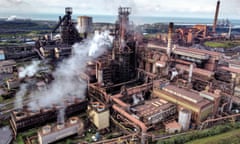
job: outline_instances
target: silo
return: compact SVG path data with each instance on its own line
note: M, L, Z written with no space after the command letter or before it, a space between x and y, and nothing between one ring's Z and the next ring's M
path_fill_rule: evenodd
M79 16L78 19L78 25L79 33L84 34L85 36L89 33L91 33L93 28L93 24L92 17L84 16Z
M185 131L189 129L191 118L191 111L184 109L182 110L180 110L179 113L178 121L181 126L182 126L182 130Z

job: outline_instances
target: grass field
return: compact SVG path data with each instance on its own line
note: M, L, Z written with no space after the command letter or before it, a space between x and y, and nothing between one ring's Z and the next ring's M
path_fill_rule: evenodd
M239 40L237 41L208 41L204 43L205 46L215 48L232 48L238 46L240 46L240 41Z
M236 129L238 130L232 130L232 131L217 135L210 137L200 139L196 140L186 143L187 144L239 144L240 142L240 129Z

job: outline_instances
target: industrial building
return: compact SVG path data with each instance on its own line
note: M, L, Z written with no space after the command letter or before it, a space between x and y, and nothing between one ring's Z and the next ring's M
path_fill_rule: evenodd
M170 103L167 101L157 98L159 99L153 99L149 101L145 101L144 105L139 105L131 107L131 109L130 110L141 120L147 125L157 124L157 123L166 121L168 119L176 114L177 110L176 106L174 104Z
M86 38L88 34L92 33L93 31L93 22L92 17L84 16L79 16L78 19L78 26L79 32L80 34L84 34L85 39Z
M16 62L13 60L3 60L5 61L0 61L0 71L1 75L3 73L9 73L7 74L11 73L10 74L14 72L15 70L16 72Z
M81 73L80 77L87 81L86 95L86 99L72 98L63 99L66 117L72 117L65 123L61 122L54 126L48 125L41 128L38 132L38 139L40 144L44 144L51 143L69 136L86 132L84 126L83 121L89 122L85 127L94 129L98 133L103 134L107 132L121 131L121 136L117 139L108 140L99 138L97 143L114 143L121 139L128 142L135 138L137 139L137 143L147 144L149 138L155 137L154 130L164 129L168 133L175 133L188 131L190 129L198 129L202 124L215 119L226 115L231 116L231 111L234 104L240 104L240 79L239 62L226 60L223 53L216 52L190 47L183 47L182 44L190 45L197 41L203 41L216 33L217 15L215 17L213 29L211 33L206 25L196 25L192 28L174 30L174 22L169 22L167 39L164 43L145 38L140 33L136 32L130 22L129 17L131 13L131 8L127 7L120 7L118 10L118 19L110 34L114 36L112 49L107 49L102 55L87 62L85 73ZM72 51L72 44L82 40L79 33L75 28L75 24L71 18L72 9L67 7L63 18L60 17L59 22L53 32L60 28L61 39L54 39L49 36L41 39L36 42L35 51L40 58L45 59L50 57L53 62L70 56ZM15 137L19 132L24 131L30 128L47 124L49 122L56 122L58 118L58 113L63 107L56 104L48 107L39 108L39 110L34 110L29 107L25 106L21 109L15 110L11 112L10 123ZM91 34L93 29L92 18L87 16L80 16L78 19L78 26L82 36L83 33L85 38ZM86 114L83 120L70 116L74 116L82 113ZM218 0L216 13L218 14L220 2ZM223 61L228 64L220 64Z
M43 125L47 123L48 122L55 121L57 120L58 110L63 106L57 105L53 105L52 107L48 107L42 108L39 110L31 110L30 108L26 108L28 107L22 109L16 110L11 113L11 117L10 122L12 128L15 136L16 136L18 132L23 131L29 128ZM76 98L72 101L67 101L65 102L66 108L65 107L66 115L67 117L72 116L72 115L84 112L87 108L87 102L88 101L77 98Z
M60 124L59 122L57 125L53 126L47 125L43 127L42 128L42 129L38 131L38 138L39 144L47 144L52 143L56 141L60 140L69 136L77 134L79 135L82 134L84 126L83 121L76 117L71 117L67 122Z
M211 114L212 114L214 105L213 104L212 102L200 96L198 93L189 91L184 89L182 89L172 85L168 85L164 87L163 86L162 90L158 89L154 89L153 93L157 96L159 96L159 97L167 100L178 105L180 109L182 107L184 108L192 111L192 120L196 122L197 123L199 123L204 120Z
M88 113L90 121L92 121L97 128L99 130L107 128L110 126L110 114L109 109L104 106L105 105L98 103L100 102L92 102L88 107Z
M171 134L172 133L177 133L181 131L181 125L175 121L171 121L173 122L166 123L165 126L165 130L166 132Z

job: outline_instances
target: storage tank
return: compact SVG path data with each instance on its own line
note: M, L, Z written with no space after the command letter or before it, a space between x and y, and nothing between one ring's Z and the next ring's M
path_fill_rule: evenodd
M78 19L78 25L79 33L86 34L93 32L92 31L93 24L92 19L92 17L84 16L79 16Z
M178 120L179 124L182 126L182 130L185 131L189 129L191 118L191 111L184 109L183 109L179 111L179 115Z

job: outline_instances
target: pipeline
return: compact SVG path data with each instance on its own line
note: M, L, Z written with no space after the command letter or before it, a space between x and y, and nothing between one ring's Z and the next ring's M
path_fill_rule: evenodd
M240 114L232 114L234 115L230 115L218 118L210 119L207 120L201 123L202 127L199 129L203 129L201 128L206 124L210 123L211 122L216 122L222 120L230 119L231 118L235 118L240 116Z
M112 97L112 100L118 104L123 108L125 109L129 109L130 105L128 104L127 104L121 100L115 97Z
M133 122L140 127L142 132L141 139L141 143L143 144L145 143L145 139L147 130L148 129L144 123L139 120L128 113L122 109L118 107L118 106L114 104L114 105L111 107L122 115L126 117L128 119Z
M145 91L151 89L153 85L152 83L145 83L147 84L143 84L132 88L128 88L127 91L128 95L131 95L142 92L143 91ZM121 94L115 94L117 95L114 95L111 97L120 98L124 96Z

